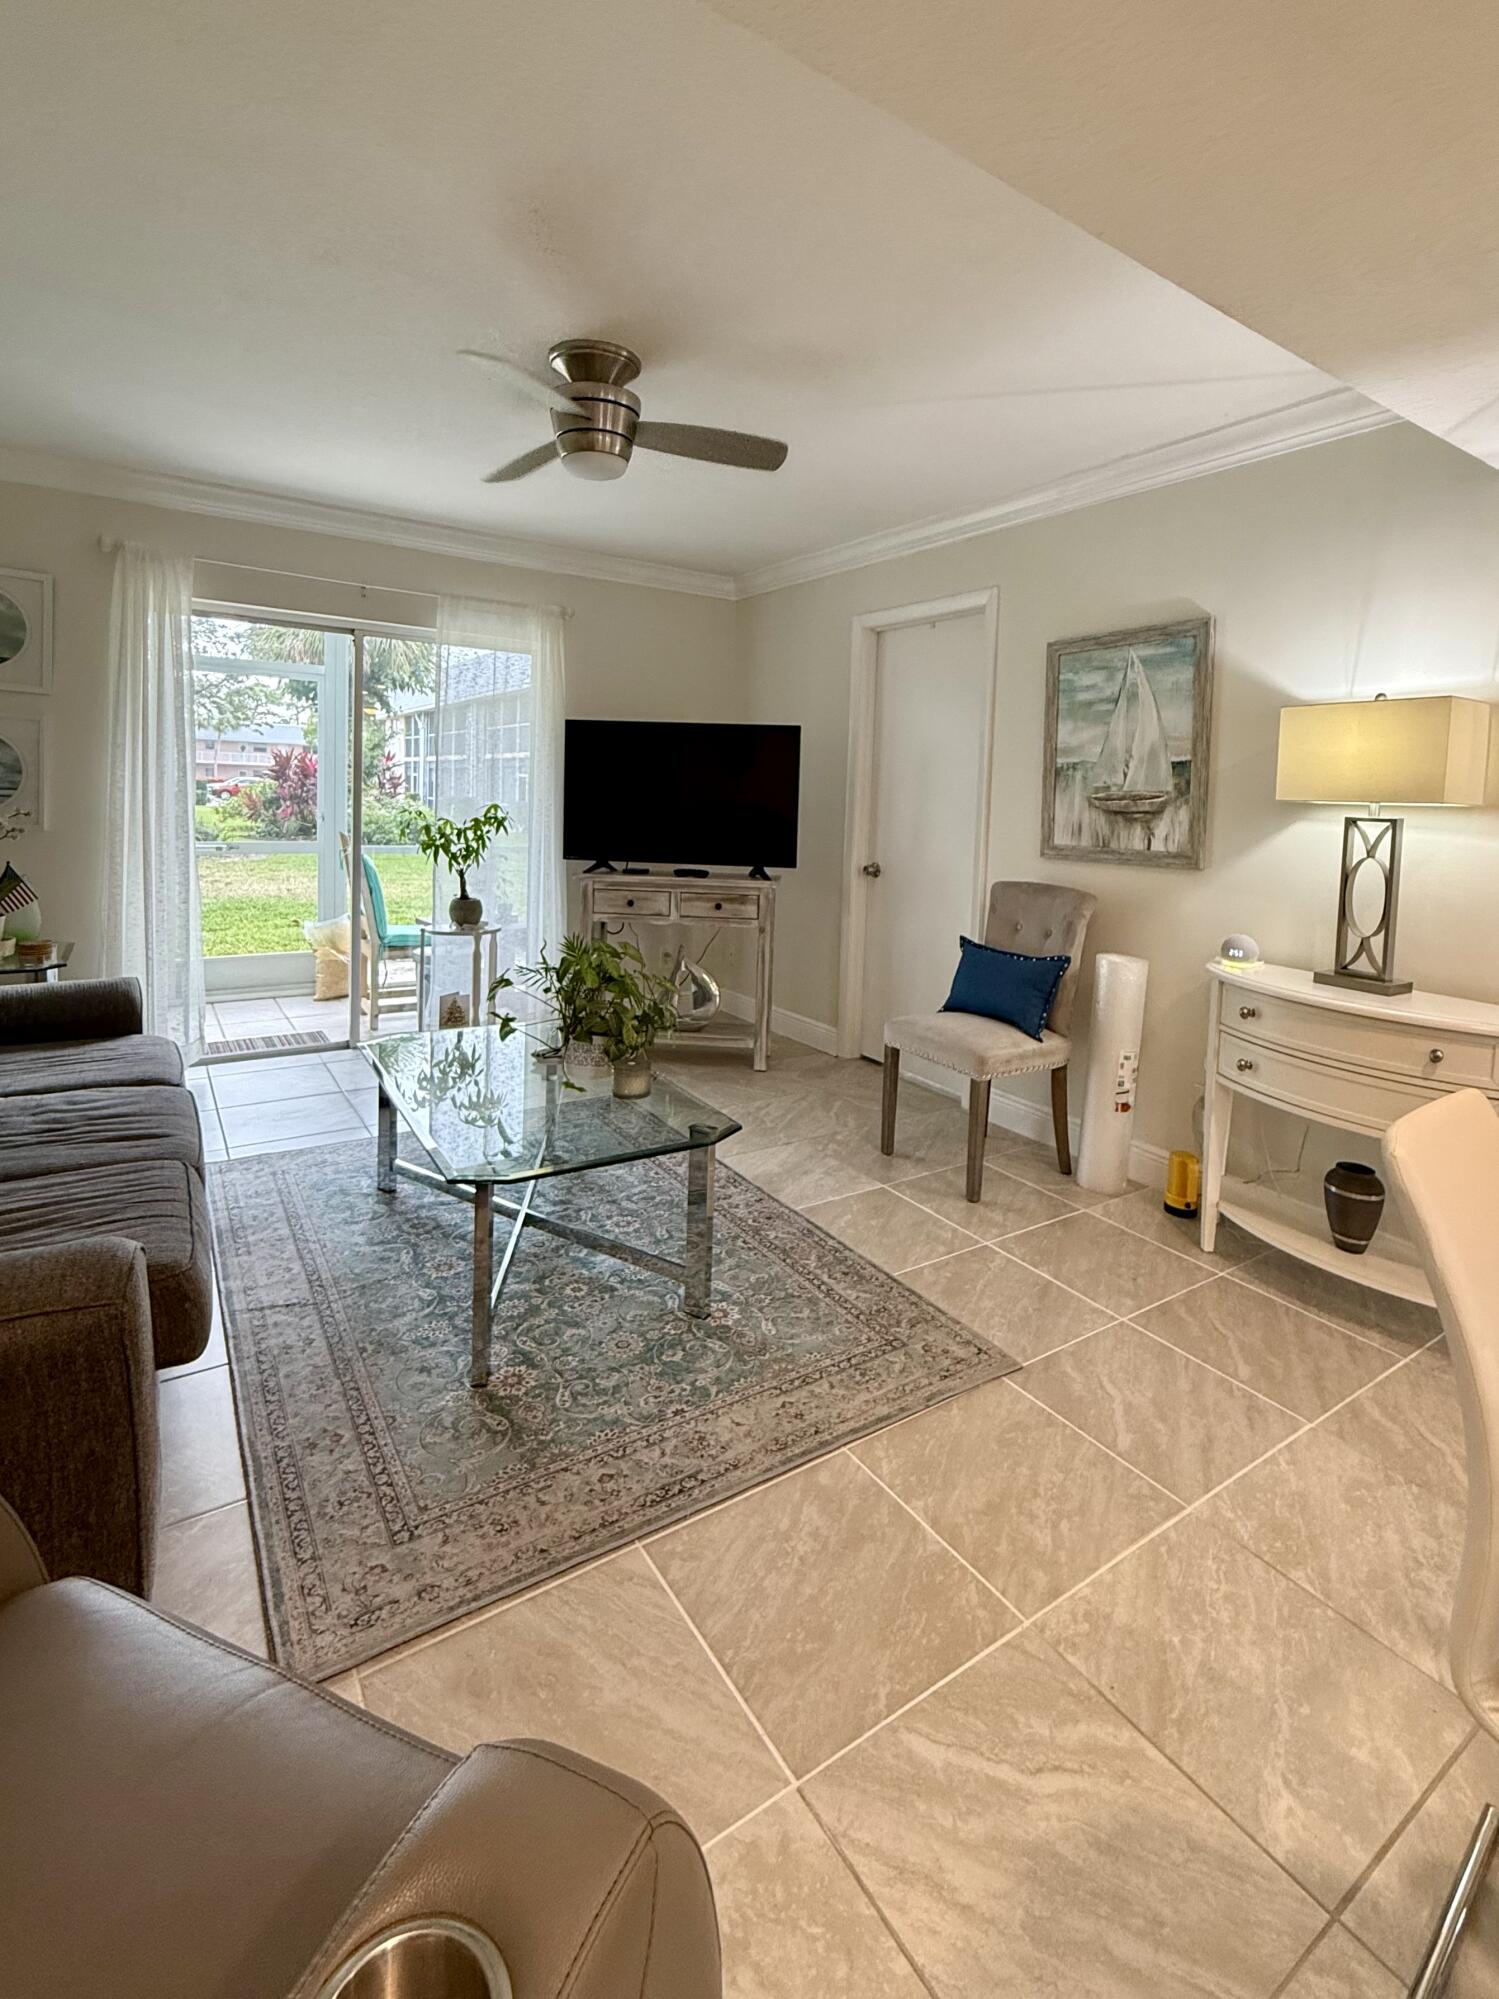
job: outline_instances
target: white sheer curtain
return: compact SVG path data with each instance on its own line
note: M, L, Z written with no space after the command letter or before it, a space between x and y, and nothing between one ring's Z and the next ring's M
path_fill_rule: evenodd
M566 930L561 831L564 694L563 614L559 609L444 597L439 603L436 685L436 810L440 816L464 819L497 801L511 818L511 830L488 854L468 886L484 903L486 922L500 922L499 955L502 969L534 963L543 944L554 950ZM445 924L447 901L457 885L440 879L436 888L437 918Z
M128 544L117 551L113 588L110 648L111 694L102 911L103 971L136 976L142 986L146 1031L170 1037L192 1062L203 1054L205 1011L200 918L194 840L194 752L191 630L193 569L191 560Z

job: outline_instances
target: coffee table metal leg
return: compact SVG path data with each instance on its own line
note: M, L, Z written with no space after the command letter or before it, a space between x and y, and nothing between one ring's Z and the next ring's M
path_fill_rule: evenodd
M490 1370L490 1337L492 1320L493 1190L489 1183L480 1183L475 1187L473 1210L473 1264L470 1385L478 1388L488 1381Z
M706 1318L711 1308L713 1257L713 1219L716 1166L716 1146L698 1146L688 1152L687 1175L686 1270L683 1282L683 1309L688 1317Z
M396 1187L397 1117L396 1110L382 1083L378 1093L377 1150L377 1189L387 1192L394 1192Z

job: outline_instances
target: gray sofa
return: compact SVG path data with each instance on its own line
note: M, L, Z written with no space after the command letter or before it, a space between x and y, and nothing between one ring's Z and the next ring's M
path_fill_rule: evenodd
M141 1032L140 990L132 979L0 988L0 1488L22 1512L52 1576L87 1573L143 1594L149 1590L155 1525L156 1447L154 1369L191 1362L210 1338L213 1294L210 1230L196 1104L183 1082L182 1056L170 1042Z

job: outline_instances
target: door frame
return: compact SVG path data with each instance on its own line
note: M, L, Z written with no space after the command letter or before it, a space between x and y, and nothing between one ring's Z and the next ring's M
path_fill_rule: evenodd
M874 800L876 697L880 634L893 630L977 615L983 619L983 656L988 666L978 800L972 856L971 918L975 931L981 931L987 885L992 796L993 748L998 686L999 588L994 587L858 615L851 622L851 668L837 1035L837 1055L855 1058L861 1053L864 969L869 881L861 872L868 854Z

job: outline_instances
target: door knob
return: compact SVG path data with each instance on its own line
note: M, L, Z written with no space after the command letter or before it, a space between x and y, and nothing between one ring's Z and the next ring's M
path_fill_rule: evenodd
M872 879L880 877L882 873L882 866L877 862L868 862L863 865L862 870L863 875Z

